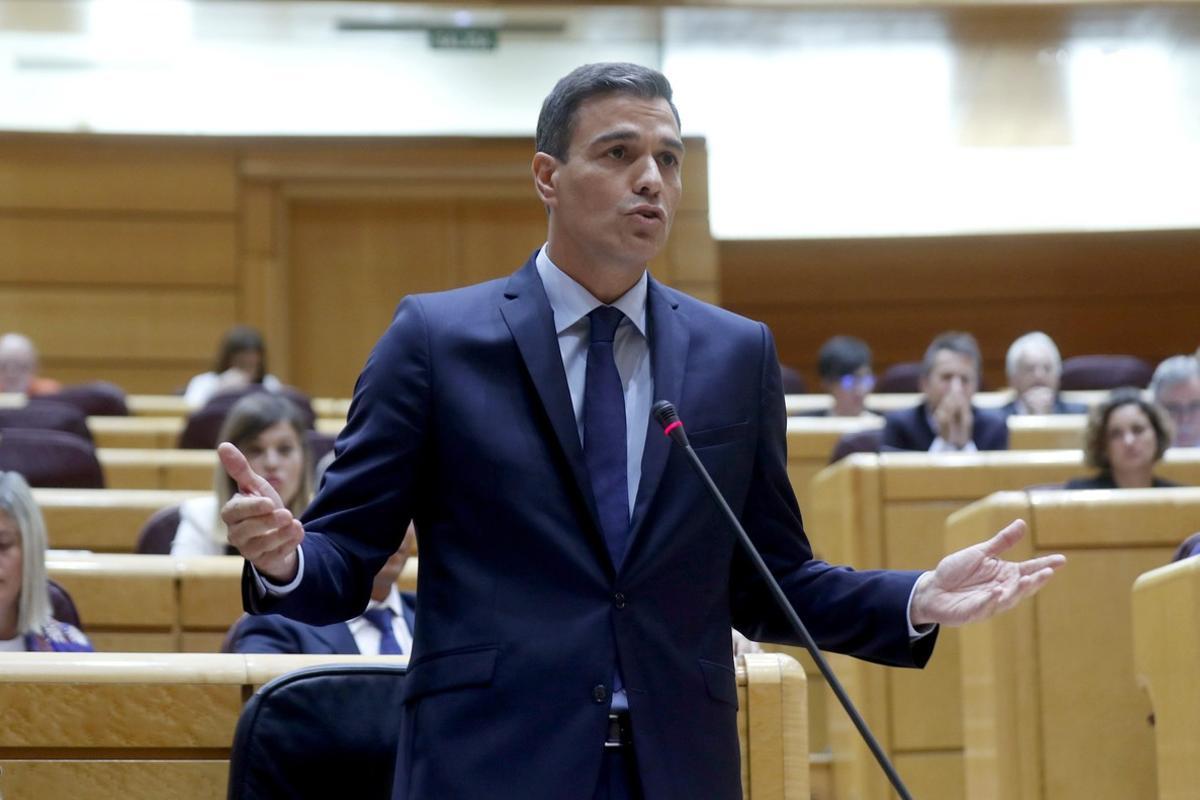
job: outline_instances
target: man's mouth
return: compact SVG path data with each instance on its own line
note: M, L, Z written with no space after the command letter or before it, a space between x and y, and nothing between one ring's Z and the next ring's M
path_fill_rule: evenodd
M629 213L650 220L665 221L665 215L662 209L653 206L643 205L635 208Z

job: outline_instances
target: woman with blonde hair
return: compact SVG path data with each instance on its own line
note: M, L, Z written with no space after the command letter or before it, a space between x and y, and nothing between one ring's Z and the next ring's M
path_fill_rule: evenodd
M71 625L53 618L45 565L47 535L44 519L23 476L16 472L0 472L0 651L92 651L92 646L83 633Z
M294 403L279 395L261 392L242 397L229 411L218 435L218 442L231 442L246 455L253 469L270 483L292 513L298 517L310 502L313 491L313 464L305 435L306 427L304 416ZM180 522L170 550L171 555L208 555L237 554L228 544L227 530L219 514L221 508L237 491L237 487L218 462L214 474L214 491L212 495L185 501L180 507Z

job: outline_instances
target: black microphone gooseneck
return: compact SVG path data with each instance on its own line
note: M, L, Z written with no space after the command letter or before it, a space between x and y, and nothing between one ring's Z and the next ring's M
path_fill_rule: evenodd
M768 586L777 604L787 617L793 628L891 783L901 800L913 800L894 767L848 696L761 556L688 441L686 432L672 403L662 399L652 406L652 415L663 429L664 433L683 449L697 473L737 534L743 548Z

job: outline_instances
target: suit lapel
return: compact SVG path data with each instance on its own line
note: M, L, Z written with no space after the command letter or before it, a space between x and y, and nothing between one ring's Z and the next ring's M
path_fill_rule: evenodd
M344 622L318 628L316 632L324 637L334 654L359 654L360 651L348 624Z
M510 278L505 290L506 301L499 308L514 339L574 480L589 512L594 534L600 536L599 518L585 462L550 305L537 272L534 257Z
M650 278L647 295L648 336L654 391L652 402L667 400L676 405L682 416L687 410L681 407L684 378L690 335L686 325L686 318L678 309L678 303L672 300L658 282ZM642 462L642 471L631 522L629 549L634 546L665 469L672 444L652 418L648 424Z

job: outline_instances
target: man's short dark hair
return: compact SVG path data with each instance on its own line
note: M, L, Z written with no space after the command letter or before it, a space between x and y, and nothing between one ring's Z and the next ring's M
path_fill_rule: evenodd
M870 349L864 341L855 337L841 335L830 338L822 345L818 354L818 372L822 381L836 381L843 376L853 374L863 367L871 365L872 355Z
M979 346L974 337L969 333L957 331L949 331L940 334L933 340L925 352L922 364L922 375L927 376L931 373L937 354L942 351L949 351L969 357L974 363L977 382L982 374L982 361Z
M659 71L631 63L588 63L577 68L559 80L545 99L539 115L536 131L536 149L566 162L578 107L586 100L597 95L613 93L629 94L648 99L663 98L668 102L678 126L680 122L678 112L672 101L672 89L666 77Z

